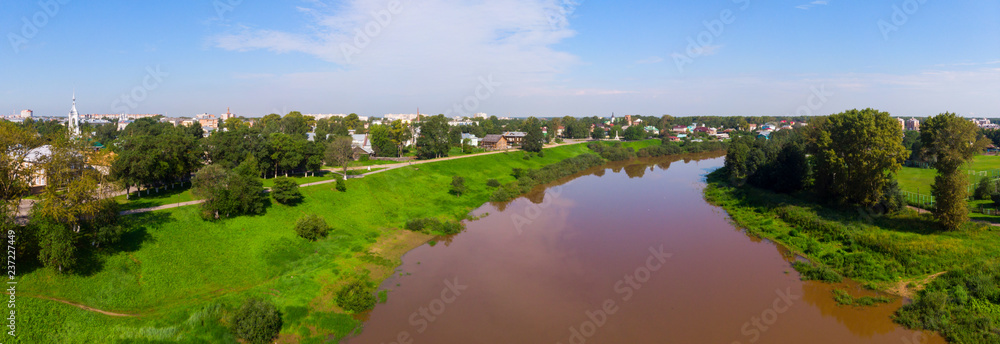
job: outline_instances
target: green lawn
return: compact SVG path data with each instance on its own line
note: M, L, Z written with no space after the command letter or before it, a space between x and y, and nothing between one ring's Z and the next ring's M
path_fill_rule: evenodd
M63 275L49 268L19 271L18 298L18 340L22 343L86 343L129 342L234 343L224 325L226 316L247 297L262 297L273 301L284 314L283 338L304 343L320 343L330 336L338 338L352 331L359 323L332 303L335 287L347 279L364 277L373 269L391 273L401 255L382 257L362 254L384 239L398 236L400 229L408 219L430 217L461 218L487 201L494 190L486 185L488 178L510 183L512 168L536 168L590 151L583 144L546 149L545 157L524 160L522 151L411 166L347 181L348 192L336 192L330 184L301 188L305 201L293 207L272 203L264 216L242 217L216 222L203 221L196 206L130 216L125 219L131 229L117 246L100 250L81 259L77 271ZM319 214L335 229L329 237L316 243L298 238L291 227L304 214ZM108 311L141 315L135 318L110 317L28 295L56 298ZM464 176L468 190L460 198L447 193L454 175ZM183 192L168 197L180 198Z
M903 167L897 175L901 190L928 195L930 194L930 186L934 183L934 178L937 174L936 170L910 167ZM973 162L964 167L963 170L980 172L985 171L993 178L998 178L1000 175L996 175L997 172L989 172L995 170L1000 170L1000 156L992 156L980 155L975 158ZM973 183L977 182L982 177L970 176L970 181Z

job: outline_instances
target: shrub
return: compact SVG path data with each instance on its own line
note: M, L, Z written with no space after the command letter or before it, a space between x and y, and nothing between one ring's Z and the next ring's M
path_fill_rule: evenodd
M453 179L451 183L451 193L460 196L466 191L466 187L464 183L464 178L460 176L453 176Z
M501 185L499 181L496 179L489 179L487 182L487 186L497 188L495 187L499 187Z
M797 261L793 263L793 268L801 274L803 280L815 280L827 282L838 283L842 281L842 277L832 270L824 266L817 266L815 267L807 263Z
M413 219L408 221L405 226L408 230L417 232L426 230L427 231L436 231L447 235L460 233L464 229L464 225L462 223L455 221L447 221L443 222L436 218L423 218L419 219Z
M275 339L280 331L283 324L281 314L274 305L267 301L256 299L248 299L236 313L233 318L232 322L233 326L232 330L235 336L249 343L258 344L270 343Z
M974 198L978 200L991 200L993 196L997 194L996 186L990 182L989 178L982 178L978 183L974 191Z
M372 287L367 283L360 281L354 281L343 287L337 292L336 299L338 306L351 313L360 313L374 308L377 300Z
M338 178L335 187L337 191L342 192L346 192L347 188L346 187L346 181L342 178Z
M302 195L299 189L299 185L291 179L286 177L279 177L274 179L274 186L272 189L272 197L279 203L288 205L297 203L302 200Z
M295 230L298 234L301 237L311 241L315 241L326 236L329 231L329 227L325 220L314 214L310 214L298 220L295 226Z

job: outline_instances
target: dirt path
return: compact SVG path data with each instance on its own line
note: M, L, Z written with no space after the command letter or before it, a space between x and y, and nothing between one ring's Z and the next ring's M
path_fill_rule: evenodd
M132 314L128 314L116 313L102 310L74 303L64 300L42 296L34 295L25 295L33 298L41 299L63 303L68 305L73 306L89 311L99 313L110 316L117 317L138 317L139 315Z
M887 290L889 292L911 300L915 298L917 292L923 289L928 284L937 278L948 272L938 272L940 273L933 274L922 279L914 280L904 280L900 281L893 287ZM913 283L913 287L908 286Z
M348 178L362 178L366 176L408 166L474 157L511 152L517 152L521 150L502 150L452 157L447 157L429 160L423 160L393 164L369 166L348 167L349 171L365 169L369 167L381 169ZM122 215L130 215L168 209L199 204L203 203L203 200L163 205L155 207L129 210L119 213ZM584 143L589 141L583 140L577 141L568 141L561 144L556 144L545 146L546 149L561 146ZM307 187L332 183L336 183L336 179L322 181L304 184L299 187ZM327 169L327 171L339 174L344 170L341 169Z

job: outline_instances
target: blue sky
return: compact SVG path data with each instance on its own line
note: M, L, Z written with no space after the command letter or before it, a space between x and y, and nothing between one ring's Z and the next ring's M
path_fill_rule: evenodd
M82 113L158 113L176 116L224 112L228 106L239 115L259 116L271 113L354 113L377 116L387 113L471 114L478 112L511 116L605 116L613 113L653 115L824 115L854 108L874 107L901 116L926 116L948 111L967 116L1000 116L1000 2L922 0L825 1L747 0L673 1L516 0L496 1L433 0L259 1L237 0L163 1L0 0L0 31L5 39L0 50L0 114L31 108L38 115L66 115L74 89Z

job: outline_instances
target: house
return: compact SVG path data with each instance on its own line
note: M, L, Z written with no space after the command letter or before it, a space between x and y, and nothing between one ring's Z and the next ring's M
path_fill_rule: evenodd
M660 130L653 126L647 126L643 129L649 133L658 134Z
M463 145L467 139L469 140L469 144L472 146L479 146L480 140L476 135L469 133L463 133L462 135L462 139Z
M41 166L46 161L48 157L52 155L52 145L45 145L28 151L25 157L25 163L32 165L37 165ZM33 188L39 187L43 187L47 185L47 175L44 168L39 167L33 174L29 183L29 186Z
M772 131L768 130L763 130L759 132L757 137L760 138L770 139L770 137L772 133Z
M748 131L755 131L758 127L758 125L756 124L748 124L747 127Z
M493 150L508 149L508 143L506 139L503 135L486 135L480 142L481 147L488 150Z
M527 133L521 132L504 132L503 136L509 146L514 147L519 147L523 143Z
M716 135L715 135L717 139L722 140L730 139L730 135L725 133L721 133Z
M711 128L705 127L696 127L698 128L694 128L693 132L698 133L704 133L709 134Z
M679 126L674 126L672 130L674 133L681 134L685 134L688 132L688 128L687 127L678 125Z
M666 138L671 142L680 142L681 140L682 139L676 136L671 136Z
M370 157L374 157L375 153L373 149L372 144L367 134L352 134L352 147L354 150L354 158L355 160L359 159L362 155L366 155Z

